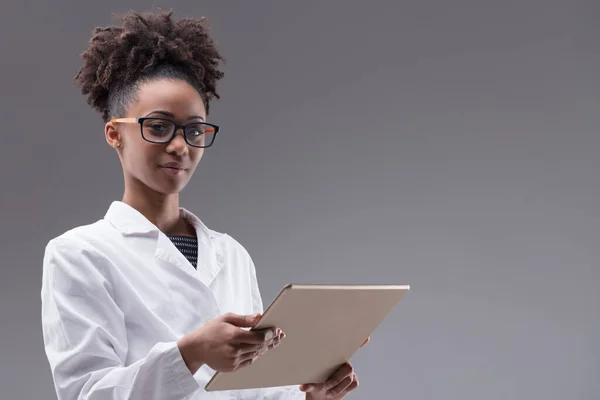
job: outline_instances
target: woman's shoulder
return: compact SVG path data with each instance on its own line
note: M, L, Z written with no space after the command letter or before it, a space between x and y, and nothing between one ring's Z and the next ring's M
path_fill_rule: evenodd
M85 276L105 277L109 276L112 269L112 263L106 250L112 245L105 242L110 228L102 220L85 225L76 226L50 239L45 246L43 258L43 266L44 274L48 276L56 276L60 275L64 277Z
M250 257L248 250L235 238L227 233L214 231L210 230L215 233L213 239L219 248L223 251L229 254L236 254L240 256L246 257Z
M101 246L98 245L106 242L109 237L114 237L114 230L106 221L102 219L92 223L75 226L49 239L46 247L46 251L53 249L79 248L93 251Z

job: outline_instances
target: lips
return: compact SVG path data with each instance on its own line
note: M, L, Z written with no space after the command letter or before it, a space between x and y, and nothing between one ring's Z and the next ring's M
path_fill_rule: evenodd
M187 168L182 164L174 162L170 162L159 166L160 168L173 175L177 175L187 171Z
M180 163L174 162L170 162L160 165L163 167L179 169L186 169L184 165Z

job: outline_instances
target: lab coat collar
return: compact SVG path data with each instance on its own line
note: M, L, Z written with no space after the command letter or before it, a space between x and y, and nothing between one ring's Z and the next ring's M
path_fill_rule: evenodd
M169 239L158 228L136 209L121 201L114 201L109 208L105 216L106 220L125 236L142 235L150 234L157 239L157 243L154 255L158 258L175 265L183 270L188 274L193 275L201 281L204 285L209 286L223 266L223 255L222 251L213 239L224 234L213 231L207 228L196 215L180 206L180 213L195 228L198 241L198 254L203 256L198 258L197 273L194 275L194 270L186 259Z
M151 222L142 214L137 210L129 205L121 201L114 201L110 206L104 218L110 222L115 228L125 235L132 235L152 233L159 233L158 227ZM191 212L180 206L180 213L195 229L199 235L203 234L212 239L215 237L215 233L206 227L198 217Z

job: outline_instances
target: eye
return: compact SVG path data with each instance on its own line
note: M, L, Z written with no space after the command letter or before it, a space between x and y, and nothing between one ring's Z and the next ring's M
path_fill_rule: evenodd
M189 125L187 129L187 135L190 136L195 137L202 136L205 132L204 126L202 125Z
M143 131L146 136L150 138L156 138L156 139L168 137L172 133L173 129L173 124L168 121L157 119L146 119L143 124Z
M149 126L150 128L157 131L163 131L168 129L168 127L165 123L159 122L153 122L149 124Z

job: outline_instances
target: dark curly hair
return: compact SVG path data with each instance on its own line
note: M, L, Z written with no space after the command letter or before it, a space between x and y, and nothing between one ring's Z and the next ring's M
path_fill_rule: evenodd
M141 83L163 78L184 80L198 90L203 100L208 114L209 103L212 98L219 98L216 88L217 81L223 77L223 72L219 70L219 63L224 61L208 31L205 18L187 18L176 21L172 20L173 11L159 10L155 13L148 12L140 14L134 11L130 11L120 14L121 26L99 27L95 28L87 50L82 53L83 65L74 79L83 94L88 96L87 103L101 113L104 121L123 116L127 106L134 99Z

